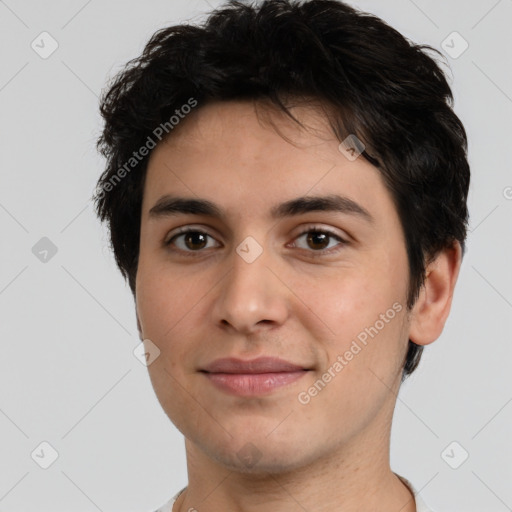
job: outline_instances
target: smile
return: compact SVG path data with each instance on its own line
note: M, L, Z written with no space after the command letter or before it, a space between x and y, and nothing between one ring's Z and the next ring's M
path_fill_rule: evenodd
M257 359L246 361L233 358L218 359L200 371L212 384L219 389L230 394L241 396L254 396L268 394L276 390L299 380L307 373L309 369L280 359L268 357L262 357Z

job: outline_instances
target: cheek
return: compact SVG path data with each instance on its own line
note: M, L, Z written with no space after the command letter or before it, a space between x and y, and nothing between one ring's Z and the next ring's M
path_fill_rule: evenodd
M189 431L192 423L202 417L200 408L196 408L196 402L190 399L190 391L186 390L186 384L191 365L186 363L190 354L191 323L197 320L194 316L196 310L194 306L204 294L201 289L202 284L198 278L193 276L185 276L155 263L148 265L141 259L137 276L136 301L138 314L144 339L148 339L158 347L160 354L148 367L149 376L156 395L163 409L177 428L183 432Z
M322 318L335 333L323 344L326 355L324 363L311 387L303 390L302 399L311 399L311 408L321 420L322 425L339 425L342 431L325 429L323 435L337 437L341 431L344 435L352 435L361 430L377 415L394 396L390 389L394 389L400 374L401 364L407 340L403 328L405 312L405 304L397 298L396 292L378 293L367 293L365 288L371 284L371 280L365 281L357 280L358 286L349 286L350 280L340 281L336 293L324 293L322 297Z
M322 286L318 281L309 287L311 292L305 302L314 304L312 318L317 318L317 324L324 323L328 328L328 334L323 343L326 354L324 371L331 368L331 372L342 377L335 379L339 385L332 386L332 390L354 389L355 386L362 391L366 389L369 395L375 385L385 388L379 379L391 385L399 371L407 341L403 328L406 305L407 274L399 267L381 259L378 265L366 265L349 269L340 269L335 278L327 279ZM339 357L343 358L343 369L336 372L332 367ZM359 396L357 393L353 407L358 407Z
M139 267L137 275L136 296L137 310L143 331L143 335L151 339L154 338L163 342L170 337L187 316L204 293L204 282L199 278L199 274L190 274L177 270L173 270L167 265L159 265L157 261L147 265L143 258L139 263Z
M148 369L156 391L160 390L164 394L169 393L176 398L181 393L178 383L189 377L194 371L197 360L197 355L205 347L204 338L210 331L207 326L209 310L211 308L210 295L219 280L216 276L205 277L204 273L174 268L165 262L161 264L154 260L149 264L142 258L139 264L139 271L137 275L137 292L136 297L137 311L141 325L143 337L151 340L160 349L160 355Z
M390 279L388 274L372 272L366 269L341 269L337 276L332 276L323 283L317 280L311 283L309 287L303 289L303 296L308 298L304 301L312 305L311 310L328 326L333 340L345 340L355 338L378 321L381 327L380 315L385 315L385 320L394 319L400 307L392 308L395 301L404 307L403 302L405 295L405 283L400 283L399 278Z

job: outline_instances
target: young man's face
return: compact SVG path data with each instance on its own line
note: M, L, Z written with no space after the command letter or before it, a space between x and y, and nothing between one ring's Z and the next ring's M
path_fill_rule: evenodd
M279 132L258 118L251 102L227 102L201 106L180 124L166 141L154 149L148 167L143 199L139 263L136 284L136 303L142 338L151 340L162 353L149 367L150 377L160 403L171 420L187 438L191 448L233 470L277 472L296 468L344 450L373 450L386 444L409 335L406 308L408 269L405 241L398 215L378 170L361 157L352 160L342 153L325 120L312 108L295 108L294 114L315 130L305 130L278 113L271 116ZM328 197L343 197L340 211L299 209L273 214L279 206L301 198ZM183 198L214 203L221 216L166 211L165 200ZM276 365L258 367L210 366L219 359L234 358L245 362L263 357L276 358L296 367ZM196 233L178 235L185 228Z

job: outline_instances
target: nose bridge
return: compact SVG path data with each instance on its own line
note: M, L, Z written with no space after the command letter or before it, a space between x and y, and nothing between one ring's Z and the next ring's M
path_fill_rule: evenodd
M253 239L249 236L236 247L231 256L231 270L221 282L221 292L217 299L215 310L216 321L220 324L228 323L237 330L244 331L250 331L263 321L277 324L284 321L287 311L285 289L270 269L272 265L272 255L270 250L265 248Z

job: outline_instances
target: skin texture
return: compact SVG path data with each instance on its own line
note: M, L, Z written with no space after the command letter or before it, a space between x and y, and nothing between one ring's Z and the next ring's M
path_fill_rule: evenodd
M189 485L173 510L227 511L378 510L382 512L414 512L414 496L389 468L390 430L408 338L419 344L429 344L441 334L449 310L461 259L459 244L441 253L428 268L428 278L410 315L405 308L408 282L407 254L399 217L378 170L361 157L351 161L338 148L339 144L318 107L297 106L292 112L310 128L306 129L261 103L234 101L201 105L152 151L143 196L139 265L136 282L136 305L141 339L150 339L162 353L148 368L152 384L164 411L186 438ZM218 390L199 370L219 357L235 357L246 360L265 355L282 358L309 369L298 381L262 396L240 397ZM272 206L302 196L323 196L333 194L349 197L370 212L373 223L353 214L319 211L278 219L269 216ZM377 322L394 304L402 307L367 343L306 405L298 400L299 393L306 391L350 348L357 335ZM189 214L153 216L148 212L164 194L212 201L223 210L223 218ZM255 239L264 252L249 264L235 250L248 235ZM185 235L174 239L174 245L164 245L186 225L209 235L201 247L197 238L187 244ZM330 231L345 240L307 241L311 228ZM251 465L238 455L248 449L254 455Z

